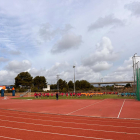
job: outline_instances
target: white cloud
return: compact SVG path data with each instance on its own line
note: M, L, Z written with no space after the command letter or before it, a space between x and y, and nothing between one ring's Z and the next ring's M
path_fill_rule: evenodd
M13 85L15 83L15 79L13 79L17 76L15 72L12 71L2 70L0 72L0 78L1 76L0 81L1 85Z
M103 37L100 44L99 42L97 45L96 51L91 54L90 55L89 57L85 58L82 60L82 64L85 66L90 66L94 69L93 70L97 71L98 70L100 71L108 69L113 65L111 64L110 64L106 61L112 61L112 62L118 59L119 55L118 53L114 52L112 44L110 39L106 37Z
M125 8L131 11L132 15L139 16L140 16L140 2L138 1L136 1L129 4L127 4L126 3Z
M107 26L123 26L124 25L123 21L119 19L114 17L113 15L108 15L110 16L107 16L103 18L102 17L100 18L89 26L88 29L88 31L94 30L106 27Z
M62 36L61 40L58 41L53 47L51 51L53 53L59 53L64 52L70 49L76 49L81 45L82 41L82 37L80 35L78 36L74 34L69 34L71 33L67 34L63 36Z
M132 72L133 68L133 64L132 57L128 58L130 59L124 61L123 66L118 67L117 71L122 72L127 72L125 71ZM135 57L135 62L134 62L135 66L137 65L135 63L137 63L138 61L138 66L140 66L139 62L140 63L140 57Z
M128 58L130 59L124 61L123 65L118 67L116 71L119 72L126 72L127 70L127 72L132 70L133 63L132 62L132 57Z
M5 67L7 70L12 71L16 73L18 73L26 71L31 68L31 64L28 60L24 60L20 62L21 61L14 60L12 61L10 61Z
M39 29L38 33L39 37L38 35L38 41L42 43L44 42L53 40L56 36L65 34L70 31L70 29L74 28L69 24L66 24L64 28L56 28L52 27L49 23L47 23L42 25L41 26Z
M98 72L109 69L109 67L110 69L113 64L110 64L104 61L100 62L94 63L96 64L92 66L92 69L96 72Z
M109 74L108 73L105 77L104 75L104 79L103 77L104 81L110 81L108 82L119 81L131 81L134 79L132 78L133 76L131 72L120 72L116 71L118 72L113 72Z
M76 69L76 79L79 80L86 80L90 82L93 82L98 81L101 76L102 75L98 72L94 72L92 68L87 66L85 66L79 65L81 66L77 66Z
M132 65L133 67L132 58L131 56L129 59L123 61L125 62L120 66L113 72L109 74L108 73L105 77L104 75L104 81L132 81L133 79L133 69Z
M49 1L43 0L31 0L27 1L23 0L16 0L12 1L8 0L1 1L0 1L0 57L1 65L1 69L3 69L0 73L6 76L5 83L12 79L20 72L29 71L33 77L38 75L46 77L48 81L56 81L56 75L60 73L60 77L68 80L73 79L73 64L76 63L76 79L85 79L92 82L98 80L101 75L111 71L115 67L121 65L118 69L118 71L114 74L121 79L122 74L127 69L131 69L127 64L122 66L121 64L123 60L134 54L136 50L138 50L140 30L139 29L139 23L138 18L129 17L129 11L133 14L139 16L139 4L134 4L134 6L128 4L128 10L124 9L124 5L129 2L125 0L123 2L119 0L115 1L89 1L83 0L79 1L71 0L68 1L64 0L59 1L53 0ZM122 50L125 52L121 58L121 61L117 61L120 54L115 52ZM95 45L103 36L107 36L110 38L104 37L101 42ZM87 27L92 31L98 30L99 32L87 32ZM127 25L123 26L125 23L123 19L127 19ZM3 52L1 50L5 48L5 52ZM28 61L23 63L24 59ZM60 53L62 52L66 52L65 54ZM91 51L91 45L92 49L95 51ZM113 46L111 42L111 41L113 41ZM81 63L81 58L83 59ZM3 81L4 77L2 77Z
M53 83L52 84L56 83L57 79L56 80L57 75L59 75L59 79L60 78L67 81L67 82L71 80L73 81L74 79L74 70L73 68L69 63L65 62L63 63L57 63L54 65L49 69L38 69L40 70L33 68L35 69L31 69L30 68L29 73L34 77L38 75L41 76L45 76L49 84ZM80 65L81 66L76 66L75 69L75 80L86 80L90 82L96 81L100 79L98 78L102 76L101 75L99 72L95 72L91 69L93 68L87 67Z
M97 81L101 75L100 73L96 72L95 72L91 69L93 68L87 67L80 65L81 66L76 66L75 69L75 80L86 80L90 82ZM60 71L59 75L61 79L66 80L67 82L71 80L74 81L74 70L72 66L68 64L67 63L64 69ZM54 81L52 80L56 81L56 75L52 75L52 77L51 81ZM53 70L52 69L48 70L51 71L53 74ZM54 72L55 74L55 70L54 68Z

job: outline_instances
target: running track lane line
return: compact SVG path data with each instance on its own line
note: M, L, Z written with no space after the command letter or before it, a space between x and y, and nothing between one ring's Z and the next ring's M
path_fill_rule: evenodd
M120 115L123 107L126 99L125 98L121 108L117 118L119 118Z
M76 119L73 117L77 116L75 117L81 117L80 115L68 115L71 116L68 118L67 117L63 119L73 119L72 118L75 120L82 120L93 121L108 122L115 122L113 123L118 122L118 120L118 119L131 120L135 120L139 121L140 119L132 118L124 118L110 117L104 117L90 116L82 116L83 117L87 117L84 119ZM59 116L60 116L60 114L58 115L55 114L55 116L58 116L56 117L55 117L48 116L52 114L47 115L49 114L36 113L34 112L22 112L22 111L19 113L14 113L15 111L11 113L11 111L10 113L11 109L8 113L7 109L6 112L1 111L1 108L0 111L1 112L5 115L8 114L13 114L11 115L17 114L21 116L21 115L30 116L39 116L37 115L30 115L34 113L35 114L40 114L42 115L39 117L43 118L42 117L46 118L44 117L51 118L62 118L62 117L57 117ZM140 124L140 122L126 122L126 120L125 123L129 123L130 125L130 123L133 124L131 123L136 124ZM107 118L116 119L112 121L109 121L105 120L105 119L109 119ZM95 118L99 120L89 120L89 118ZM100 119L104 119L103 121L100 121ZM120 123L124 123L124 122L119 122ZM64 116L69 116L67 115L65 115ZM21 114L22 113L24 114ZM62 115L63 116L63 113Z
M110 117L102 117L92 116L78 115L68 115L71 116L84 117L96 118L107 119L118 119L131 120L138 120L139 122L140 118L124 118ZM60 115L67 116L65 115L69 116L66 114L61 114L47 113L35 112L23 111L19 110L7 109L0 108L0 110L13 111L15 111L27 113L35 113L47 115ZM15 114L14 112L13 114ZM130 99L129 98L129 100L130 100Z
M102 122L111 122L118 123L118 122L118 120L114 121L109 121L107 120L103 121L105 120L101 121L101 118L100 120L96 120L82 119L75 119L74 117L72 118L63 118L64 119L69 120L73 119L74 120L81 120L91 122L98 122L96 121ZM24 116L22 115L29 116L34 116L32 117L37 116L38 118L38 115L33 115L23 114L15 113L11 113L5 112L7 113L1 112L5 115L10 114L15 115L16 114L20 116ZM61 118L63 117L56 117L46 116L39 116L43 118L44 117L46 120L46 118L50 118L53 119L51 118L60 119L58 118L63 119ZM131 124L129 123L136 124L140 124L140 121L139 123L131 122L119 122L120 123L127 123ZM104 118L103 117L103 119L104 119Z
M29 120L38 120L48 122L48 121L55 122L67 123L71 123L72 125L72 123L77 124L92 125L105 126L118 127L131 128L140 128L140 127L132 127L122 126L108 125L95 124L83 123L70 122L60 121L48 120L36 119L28 118L18 117L10 116L0 115L1 116L10 117L14 118L12 117L17 118L25 119L26 121L26 119Z
M111 131L103 130L89 129L80 128L70 127L66 127L60 126L56 125L58 126L51 125L37 124L33 123L21 122L15 121L5 120L1 120L0 118L0 121L6 122L10 122L22 124L35 125L39 126L38 125L42 126L46 126L60 128L74 129L79 130L77 129L81 130L90 131L88 130L93 131L101 132L114 133L127 134L132 135L130 134L135 135L140 135L140 133L133 133L125 132Z
M17 128L2 126L0 126L2 128L13 129L23 131L33 132L38 133L43 133L48 134L59 135L63 136L76 137L83 138L92 139L105 140L114 140L112 139L98 138L94 137L90 137L75 135L64 134L58 133L47 132L41 131L32 130L24 129Z
M97 102L96 102L93 104L87 106L74 111L67 114L65 115L69 115L73 113L83 109L93 105L103 101L107 99L104 99L104 100Z
M96 120L82 119L75 119L74 117L72 118L63 118L69 120L71 119L76 120L80 120L92 122L98 122L96 121L103 122L113 122L111 123L115 122L113 123L118 123L118 122L118 120L109 121L107 120L102 120L104 121L99 120L102 119L98 117L99 119L97 120L96 118ZM8 114L12 114L15 115L16 114L20 116L26 115L24 116L37 116L38 118L38 115L34 115L30 114L32 115L28 114L24 114L14 113L5 112L1 112L5 115ZM44 118L42 117L47 118L53 118L60 119L58 118L62 119L62 117L57 116L59 117L55 116L57 117L47 116L40 116L40 117ZM134 124L140 124L140 122L137 123L133 122L119 122L120 123L127 123L131 124L129 123ZM103 119L105 119L105 118L101 118ZM92 118L92 117L91 116L91 118ZM112 118L111 117L111 119L112 119Z
M21 139L12 138L10 137L0 136L0 138L2 138L14 140L23 140Z

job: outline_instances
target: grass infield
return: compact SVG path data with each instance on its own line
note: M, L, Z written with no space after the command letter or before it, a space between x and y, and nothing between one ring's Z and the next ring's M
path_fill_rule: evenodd
M88 97L84 96L78 97L74 96L72 97L68 96L67 98L64 94L64 96L59 96L59 99L67 99L65 100L70 99L80 99L78 100L82 99L91 100L95 100L110 99L136 99L136 97L134 96L125 96L111 95L106 95L98 96L100 95L96 96L89 97L87 96ZM43 100L56 99L56 97L54 96L52 97L41 97L37 98L33 97L26 97L12 98L13 99L28 99L39 100Z

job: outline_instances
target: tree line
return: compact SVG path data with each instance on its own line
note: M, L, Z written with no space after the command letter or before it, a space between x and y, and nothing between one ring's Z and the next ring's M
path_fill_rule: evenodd
M46 78L43 76L36 76L34 79L29 72L22 72L18 74L15 78L15 85L16 91L23 92L30 88L31 90L36 92L40 91L41 92L43 88L46 88L47 86Z
M67 82L65 80L59 79L56 84L51 85L51 89L56 91L60 90L58 91L63 92L73 91L74 87L74 85L73 81L69 80L71 81ZM75 89L78 90L84 90L86 91L90 90L94 88L93 85L91 85L88 81L84 80L79 80L81 81L77 80L76 79L75 85Z
M39 92L43 91L42 89L47 87L47 85L46 78L43 76L37 76L33 78L29 72L22 72L18 74L15 78L15 85L14 85L16 89L16 91L23 92L30 88L33 92ZM65 80L59 79L56 84L52 84L50 87L52 91L58 91L58 88L60 92L64 92L73 91L74 87L74 85L73 81L66 82ZM94 88L93 85L91 85L88 81L84 80L77 80L75 83L76 90L89 90Z

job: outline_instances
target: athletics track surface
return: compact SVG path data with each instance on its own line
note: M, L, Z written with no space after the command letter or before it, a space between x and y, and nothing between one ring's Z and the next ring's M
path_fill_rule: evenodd
M108 100L110 99L104 100L58 100L60 101L52 100L33 100L29 101L25 100L11 100L13 99L4 100L0 97L0 140L44 140L48 139L49 140L91 140L89 139L96 140L140 140L140 109L140 102L133 100ZM126 119L118 119L120 118L128 118ZM86 117L88 116L95 116L93 117ZM104 117L111 117L109 118L102 118ZM58 115L52 115L56 113ZM136 118L134 119L128 119L130 118ZM82 116L75 116L80 115Z

